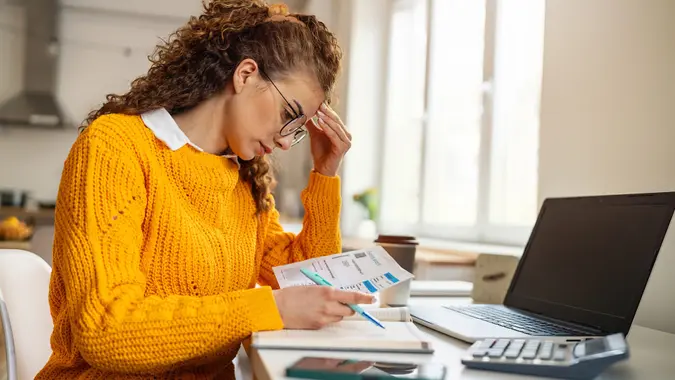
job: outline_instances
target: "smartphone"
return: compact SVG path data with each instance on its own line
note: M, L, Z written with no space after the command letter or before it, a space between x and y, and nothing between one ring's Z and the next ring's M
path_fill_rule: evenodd
M426 363L420 364L397 362L385 362L322 357L303 357L286 369L286 376L299 378L312 379L339 380L380 380L389 379L444 380L447 368L441 363Z

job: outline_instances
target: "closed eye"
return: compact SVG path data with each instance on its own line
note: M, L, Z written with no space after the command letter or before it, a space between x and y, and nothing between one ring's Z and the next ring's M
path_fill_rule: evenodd
M285 123L289 122L294 119L295 119L295 116L292 114L286 109L285 108L282 114L282 118Z

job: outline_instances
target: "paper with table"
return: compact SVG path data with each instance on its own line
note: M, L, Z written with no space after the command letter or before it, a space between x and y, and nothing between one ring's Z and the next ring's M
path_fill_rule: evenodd
M358 291L366 293L375 293L399 283L413 278L412 274L405 270L379 245L371 248L335 254L272 268L281 288L292 286L313 285L315 284L300 272L300 268L305 268L314 271L331 283L337 289Z
M288 330L257 332L252 335L252 346L263 349L310 349L349 351L363 351L429 353L434 352L431 343L425 339L412 321L408 308L368 308L367 312L381 321L385 329L379 328L356 314L318 330ZM412 279L413 275L399 266L396 262L382 247L376 246L371 248L331 255L272 268L281 288L293 286L311 286L316 285L299 270L303 268L316 272L338 289L375 293L393 286L404 281Z

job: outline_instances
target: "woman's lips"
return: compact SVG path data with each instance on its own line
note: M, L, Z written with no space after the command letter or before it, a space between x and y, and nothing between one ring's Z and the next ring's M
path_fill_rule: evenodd
M263 147L263 152L267 154L271 154L273 150L274 149L270 148L267 146L261 143L262 149Z

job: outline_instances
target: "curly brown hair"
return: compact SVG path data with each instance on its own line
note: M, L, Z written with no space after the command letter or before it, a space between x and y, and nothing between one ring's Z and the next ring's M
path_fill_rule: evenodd
M247 58L255 60L268 76L275 80L298 70L304 70L315 74L329 102L340 67L342 52L335 36L314 15L291 14L286 17L270 17L270 6L263 0L213 0L205 3L203 13L197 17L191 17L188 22L173 33L165 43L157 46L153 55L149 57L152 64L148 72L132 82L130 90L124 95L109 94L101 108L90 113L85 121L83 128L102 115L116 113L135 115L163 107L173 115L186 111L223 90L232 77L238 63ZM240 178L250 183L258 214L269 210L272 206L271 193L273 175L269 161L263 156L241 163Z

